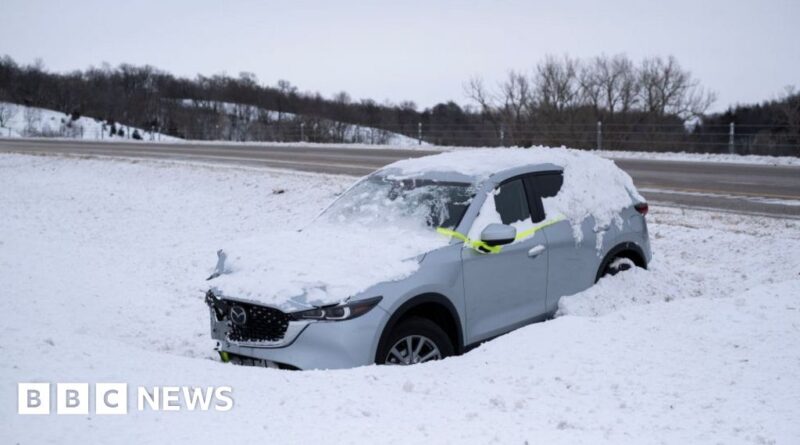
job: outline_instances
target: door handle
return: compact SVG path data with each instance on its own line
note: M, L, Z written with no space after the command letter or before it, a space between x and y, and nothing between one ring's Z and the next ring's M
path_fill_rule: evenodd
M528 252L528 256L532 258L534 258L538 256L543 253L546 249L547 248L543 245L538 245L531 248Z

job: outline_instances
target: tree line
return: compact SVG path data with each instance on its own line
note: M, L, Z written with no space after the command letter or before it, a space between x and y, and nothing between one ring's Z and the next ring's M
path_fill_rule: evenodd
M716 97L673 57L652 57L636 62L624 55L601 56L583 60L566 56L547 56L527 72L509 71L504 81L489 84L478 76L464 82L464 93L470 104L463 106L451 101L421 110L412 102L380 103L370 99L353 100L345 91L327 98L318 93L301 92L287 80L265 86L252 74L179 77L150 66L106 65L65 73L48 72L40 62L21 66L8 56L0 58L0 100L61 111L73 117L83 115L184 138L207 140L345 142L388 143L396 133L437 145L490 146L566 145L571 147L656 151L726 152L733 148L736 152L781 155L798 155L800 143L800 94L790 90L777 99L762 104L732 108L724 113L707 114ZM736 123L732 141L729 124Z

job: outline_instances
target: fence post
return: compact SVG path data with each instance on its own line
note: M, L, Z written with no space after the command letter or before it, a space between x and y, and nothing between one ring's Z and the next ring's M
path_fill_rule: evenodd
M602 122L598 120L597 124L596 137L596 149L598 150L602 150Z
M735 124L736 123L732 122L729 125L729 153L731 154L735 154L735 142L734 138L735 134Z
M418 140L418 145L421 145L422 143L422 123L420 122L418 122L418 132L417 136Z
M305 138L304 131L305 124L306 123L302 122L300 124L300 142L304 142Z
M500 130L500 145L504 147L505 147L505 141L504 143L505 135L504 126L501 125Z
M597 121L597 150L602 150L603 148L603 122L601 121Z

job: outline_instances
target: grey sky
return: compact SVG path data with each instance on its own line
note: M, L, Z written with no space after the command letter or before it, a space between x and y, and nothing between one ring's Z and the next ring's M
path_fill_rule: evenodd
M412 100L423 108L449 99L466 104L461 84L472 75L482 75L488 82L499 80L508 69L529 70L547 53L586 57L601 54L625 53L637 60L648 55L673 55L705 85L719 93L715 111L737 102L755 102L771 98L789 84L800 86L800 0L771 1L507 1L316 1L302 0L264 1L150 0L123 2L84 0L57 1L5 0L0 8L0 51L26 64L40 57L49 70L64 71L107 63L149 64L180 75L254 72L262 83L273 84L279 79L287 79L304 91L318 91L327 96L343 89L357 98Z

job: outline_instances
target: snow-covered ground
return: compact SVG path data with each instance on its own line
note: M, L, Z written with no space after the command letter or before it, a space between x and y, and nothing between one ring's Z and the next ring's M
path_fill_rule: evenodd
M655 259L650 270L628 272L605 280L583 293L563 299L557 319L522 328L461 356L410 368L370 367L340 371L288 372L223 364L215 357L198 278L209 274L221 241L305 224L353 178L251 168L170 162L13 155L0 155L0 286L6 315L0 329L0 443L214 443L231 438L286 443L770 443L798 443L800 432L800 221L654 207L648 216ZM21 416L16 414L17 382L127 382L130 390L140 385L232 386L235 405L230 412L159 412L130 410L127 416Z
M787 165L800 166L800 147L796 156L774 156L752 155L721 154L703 153L671 152L633 151L599 150L591 150L591 152L599 156L611 159L636 159L670 161L691 162L710 162L744 164L779 165ZM473 150L477 147L435 147L435 149L446 150Z
M719 154L702 153L668 152L624 151L595 150L592 152L604 157L615 159L633 159L656 160L691 162L713 162L743 164L784 165L793 165L800 166L800 147L798 147L797 156L775 156L753 155Z
M111 125L107 122L95 118L82 116L74 121L69 114L43 108L26 106L7 102L0 102L0 111L3 115L3 121L0 127L0 138L5 137L57 137L75 139L102 140L133 140L134 132L138 132L142 139L146 141L176 142L181 139L154 132L146 131L142 129L117 123L113 126L117 134L111 135ZM121 129L122 134L118 134Z

